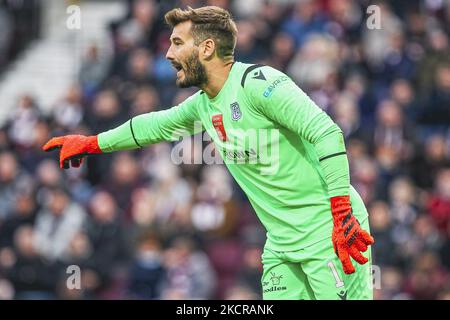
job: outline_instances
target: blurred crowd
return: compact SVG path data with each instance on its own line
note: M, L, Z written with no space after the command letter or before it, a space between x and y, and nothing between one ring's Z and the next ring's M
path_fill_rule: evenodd
M245 196L222 165L185 164L175 165L171 160L172 143L160 143L137 151L91 156L80 169L59 170L56 153L44 154L40 147L52 136L73 133L96 134L119 125L134 115L168 108L177 104L196 90L176 88L173 68L165 59L170 33L163 20L164 13L174 7L216 5L229 9L236 19L239 32L235 56L238 61L271 65L289 74L339 125L345 134L353 184L367 204L374 239L373 262L380 269L381 281L375 283L375 299L450 299L450 1L405 0L391 1L321 0L275 1L183 0L177 1L129 0L126 17L109 25L115 52L107 54L92 43L83 58L78 79L48 114L43 114L38 101L27 91L20 96L9 121L0 128L0 299L64 298L69 299L260 299L261 254L266 236ZM81 290L68 290L67 282L72 273L66 268L74 264L81 268ZM380 28L368 29L366 7L376 4L380 14ZM190 158L202 153L202 146L194 145Z

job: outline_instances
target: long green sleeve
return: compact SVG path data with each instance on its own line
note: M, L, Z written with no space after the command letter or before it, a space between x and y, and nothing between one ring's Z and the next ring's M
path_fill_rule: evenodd
M98 142L100 147L103 152L110 152L124 150L134 149L162 141L177 141L180 137L194 134L203 131L202 126L197 114L197 102L196 102L199 92L184 101L179 105L163 111L152 112L134 117L118 127L102 133L98 134Z
M348 195L350 185L349 168L343 136L341 130L324 111L319 108L290 78L279 71L269 67L260 68L268 82L262 81L255 78L249 80L249 96L258 110L269 118L286 128L296 133L314 146L328 189L330 197L340 195ZM267 82L272 84L267 87Z

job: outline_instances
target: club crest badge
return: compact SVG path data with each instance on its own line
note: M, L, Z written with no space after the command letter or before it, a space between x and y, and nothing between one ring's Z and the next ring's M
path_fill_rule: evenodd
M231 112L231 117L233 121L235 121L239 120L242 116L242 112L241 112L239 104L237 102L233 102L235 103L230 104Z

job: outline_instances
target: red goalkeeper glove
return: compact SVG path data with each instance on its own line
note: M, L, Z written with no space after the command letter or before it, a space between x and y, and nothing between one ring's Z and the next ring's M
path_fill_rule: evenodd
M61 169L69 169L69 162L72 167L80 167L84 156L91 154L98 154L102 153L102 152L98 144L97 136L69 135L52 138L41 148L45 151L51 151L56 149L60 149L60 165Z
M345 274L350 274L355 272L355 269L350 260L350 256L360 264L364 264L369 260L360 253L366 251L369 245L374 244L374 239L365 230L361 229L360 224L353 214L349 196L338 196L331 198L331 208L333 219L333 229L332 240L334 249L342 264Z

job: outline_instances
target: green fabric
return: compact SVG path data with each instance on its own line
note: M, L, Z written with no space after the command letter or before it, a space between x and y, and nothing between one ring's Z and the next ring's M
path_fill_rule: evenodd
M258 79L250 78L247 84L251 103L262 113L270 119L293 132L298 134L306 147L314 146L310 153L317 165L316 160L331 155L345 152L345 145L341 130L331 119L328 115L319 108L294 82L281 72L269 67L260 68L268 82L272 82L272 91L267 90L267 84ZM350 182L347 156L342 155L320 161L323 177L327 184L329 196L348 195Z
M270 300L373 300L373 289L371 247L363 255L370 259L366 264L362 265L351 259L356 271L352 274L346 275L343 270L341 262L334 253L331 239L326 239L302 250L286 252L279 252L266 248L262 256L263 270L263 275L261 280L263 299ZM367 217L361 225L365 230L370 231Z
M139 148L139 146L144 146L162 141L176 141L181 137L195 134L202 131L201 123L197 117L196 108L196 99L200 92L183 101L180 105L163 111L153 112L137 116L116 128L99 134L98 139L99 146L103 152L109 152Z
M246 194L267 232L267 247L279 251L297 250L332 236L332 222L329 197L350 194L355 216L363 220L367 215L363 202L349 182L348 160L345 154L318 161L333 154L346 152L341 130L291 79L281 72L266 66L245 72L252 65L235 62L227 80L218 95L210 100L205 93L198 92L178 106L167 110L143 115L133 118L133 137L129 123L99 135L99 145L104 152L135 148L164 140L176 141L180 135L189 135L205 129L213 140L231 174ZM222 141L212 121L217 115L222 115L222 124L228 140ZM202 126L194 125L199 120Z

